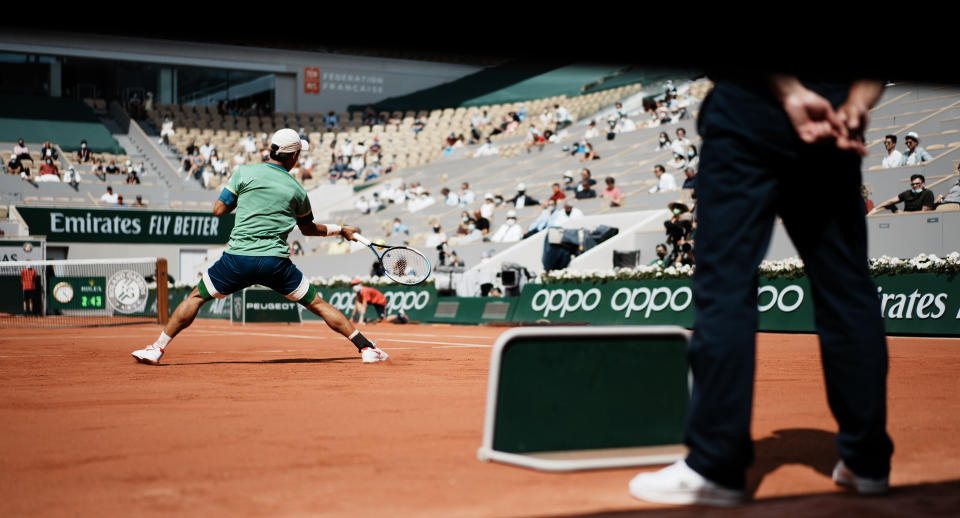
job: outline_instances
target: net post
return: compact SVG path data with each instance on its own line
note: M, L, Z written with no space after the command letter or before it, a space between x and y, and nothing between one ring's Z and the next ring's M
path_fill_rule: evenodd
M166 325L169 319L169 309L167 259L165 258L157 258L156 293L158 318L159 325Z

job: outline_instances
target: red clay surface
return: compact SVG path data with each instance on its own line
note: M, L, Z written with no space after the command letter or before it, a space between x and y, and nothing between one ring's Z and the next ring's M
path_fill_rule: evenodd
M828 478L836 456L832 440L836 427L827 408L815 336L804 335L759 335L754 431L758 457L750 476L756 502L731 510L656 506L631 499L626 486L639 468L555 474L475 460L481 442L490 348L503 328L436 326L368 326L364 331L392 355L388 363L362 365L353 346L321 324L232 326L221 321L198 321L171 344L160 368L136 364L129 352L154 340L159 331L152 325L83 329L1 329L0 343L0 516L405 516L428 517L489 516L691 516L848 515L879 516L956 515L960 501L960 339L890 338L889 428L896 446L890 496L868 499L842 493Z

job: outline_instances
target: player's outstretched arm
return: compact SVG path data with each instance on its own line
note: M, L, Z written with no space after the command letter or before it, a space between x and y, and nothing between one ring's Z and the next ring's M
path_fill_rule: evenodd
M341 226L333 224L320 224L309 221L298 221L298 227L305 236L315 236L320 237L341 235L350 240L354 240L353 235L358 232L358 229L348 226Z

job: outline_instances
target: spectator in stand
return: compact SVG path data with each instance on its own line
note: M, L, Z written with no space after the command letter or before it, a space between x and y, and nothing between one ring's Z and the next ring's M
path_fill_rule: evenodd
M599 160L600 156L596 152L593 147L591 143L587 142L585 145L586 149L584 152L584 156L581 158L581 162L585 162L593 160Z
M665 164L673 169L682 169L687 166L687 162L683 154L674 153L672 159Z
M589 199L597 197L597 193L592 187L587 180L582 180L580 185L575 195L575 199Z
M580 172L581 179L580 181L573 190L577 193L581 192L584 188L584 181L590 187L591 187L597 184L596 180L592 178L592 172L587 168L583 168Z
M948 191L947 193L942 195L937 198L937 207L946 204L960 204L960 179L958 179ZM960 163L957 166L957 172L960 176Z
M599 134L599 131L597 127L596 120L591 120L585 133L584 134L583 138L586 139L596 138Z
M699 156L698 151L695 145L691 144L687 147L686 163L685 167L697 169L699 164Z
M539 232L547 227L551 217L556 210L558 210L556 206L557 202L552 199L541 203L543 209L540 215L529 225L527 230L523 237L525 239Z
M570 171L566 171L563 175L564 183L563 190L575 192L579 186L579 182L574 183L574 175Z
M13 155L21 161L28 160L33 164L33 160L30 155L28 147L24 144L24 140L22 138L18 138L17 144L13 149Z
M100 200L105 203L110 204L116 204L118 199L118 195L114 193L112 187L108 186L105 193L101 196Z
M528 139L525 143L525 147L527 152L529 153L532 147L542 147L546 142L546 137L535 127L531 126L529 130L529 134Z
M60 173L56 163L55 164L54 159L48 156L44 158L43 163L39 166L38 175L36 179L37 182L60 182Z
M615 180L613 176L605 178L606 188L601 192L600 196L608 201L611 207L618 207L622 205L624 198L622 191L617 187L615 185Z
M456 236L463 236L469 234L472 229L468 229L468 225L472 224L475 229L475 222L468 211L463 211L461 214L461 219L458 225Z
M667 255L668 255L667 246L662 243L657 245L655 250L655 254L657 258L649 263L650 266L655 266L661 268L665 268L670 265Z
M554 104L554 119L556 122L556 131L559 131L572 125L573 121L572 117L568 110L558 104Z
M195 149L190 157L190 167L187 178L192 178L202 182L202 174L205 168L205 160L198 150L200 149Z
M544 107L541 115L540 116L540 126L544 128L555 127L555 122L554 118L553 113L551 113L548 107Z
M328 171L331 184L336 183L339 179L343 178L344 174L347 170L349 166L345 163L342 155L336 157L335 162L331 165Z
M473 217L477 228L485 237L490 231L490 220L483 216L481 209L475 209L473 215Z
M471 134L473 138L473 141L479 141L482 137L484 131L490 126L492 122L486 110L483 111L474 116L471 120Z
M679 127L676 131L676 140L672 144L671 148L675 154L678 154L682 156L686 153L688 147L692 142L686 138L686 133L684 127Z
M480 210L483 218L488 219L492 218L493 213L497 205L494 202L495 196L491 193L486 193L484 197L484 202L481 206L479 210Z
M566 197L561 188L559 183L555 183L551 185L552 190L552 194L548 200L556 202L565 198ZM572 174L569 178L572 180Z
M667 192L676 191L677 187L676 180L671 174L667 174L663 165L658 164L654 166L654 173L657 179L657 183L649 189L648 193Z
M865 214L869 214L875 207L874 202L869 198L872 193L869 187L865 184L861 184L860 192L865 204Z
M683 190L690 189L694 189L695 187L696 170L692 167L688 167L684 169L685 179L681 187Z
M571 200L567 199L564 203L562 210L555 210L551 216L547 226L562 226L566 221L582 217L584 216L583 212L578 208L574 207Z
M447 236L442 230L442 225L438 222L433 222L432 229L433 233L428 236L425 241L425 246L430 249L433 249L447 241Z
M137 194L136 199L134 206L135 207L141 208L146 206L143 202L143 200L142 195Z
M131 168L128 171L125 181L126 184L140 184L140 179L135 169Z
M424 121L422 119L418 119L412 124L411 128L414 133L418 133L422 131L424 129L425 125Z
M257 154L257 146L256 141L251 133L248 133L246 137L242 140L241 144L243 148L244 152L248 154L247 159L251 159L253 155Z
M69 183L75 190L79 184L81 180L79 174L76 170L74 166L69 166L67 171L64 175L63 180L64 183Z
M211 143L209 139L206 139L204 145L200 146L199 150L204 159L205 163L209 163L210 158L215 150L214 146Z
M459 202L460 206L465 206L473 203L476 197L474 192L470 190L468 182L462 182L461 186L461 190L459 196Z
M327 129L335 129L339 127L339 118L334 110L330 110L324 118L324 124Z
M170 117L170 114L167 114L164 119L161 125L160 137L159 142L169 146L169 138L175 135L174 123Z
M105 169L104 169L106 173L111 174L119 174L120 172L120 168L116 165L116 161L114 160L110 160L109 164L107 165Z
M118 207L124 207L125 205L124 206L123 196L119 194L117 196L117 201L116 203Z
M506 201L506 202L514 205L517 209L527 206L536 206L540 202L526 194L526 188L525 183L520 182L517 186L517 194L512 198Z
M899 167L903 159L903 154L896 150L897 136L892 134L887 134L884 139L884 146L887 151L887 156L884 157L881 164L883 168L890 168Z
M80 148L77 153L77 161L80 163L87 163L92 161L92 155L88 147L86 139L81 141Z
M7 174L19 174L22 180L30 180L29 169L24 166L19 158L15 155L11 155L11 157L7 164Z
M362 214L371 214L371 207L365 196L360 196L355 204L355 208Z
M627 133L631 132L636 131L636 124L628 117L626 113L620 114L620 117L616 129L617 133Z
M491 242L514 242L519 241L523 238L524 232L522 227L517 222L517 216L516 211L511 209L507 214L506 222L501 226L491 238Z
M409 237L409 228L404 224L402 222L400 218L396 217L393 221L393 232L396 234L403 234Z
M445 187L441 189L441 194L444 198L444 203L449 206L458 206L460 200L456 193L453 193L449 188Z
M658 144L656 150L659 151L665 149L672 149L672 142L666 132L661 132L659 136Z
M41 154L41 160L45 160L47 158L51 158L56 161L60 158L57 151L50 140L44 142L40 152Z
M905 142L908 149L907 153L901 159L901 166L907 166L918 165L923 162L929 161L933 159L932 157L924 148L918 147L919 143L919 138L917 132L909 132L905 137Z
M896 204L900 202L904 203L904 212L931 211L935 209L935 197L934 193L926 188L925 183L925 177L919 174L915 174L910 177L911 189L904 191L898 195L883 202L876 206L868 215L876 214L882 209L887 208L896 214L898 211Z

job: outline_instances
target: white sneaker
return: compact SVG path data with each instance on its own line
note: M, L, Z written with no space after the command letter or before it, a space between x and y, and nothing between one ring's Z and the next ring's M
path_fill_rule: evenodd
M683 459L673 464L656 472L639 474L630 481L629 488L631 495L636 498L652 502L683 505L698 504L721 506L734 506L744 502L745 491L723 487L705 478L688 466Z
M886 493L889 488L889 481L888 477L880 479L871 479L858 476L846 466L842 459L837 462L832 474L832 477L837 485L848 487L853 489L861 494L868 495L874 495Z
M143 349L134 351L131 354L140 362L152 365L158 365L159 361L163 354L163 349L155 344L152 344Z
M363 363L372 363L376 362L385 361L389 358L388 354L383 351L375 346L373 347L367 347L361 351L362 359Z

